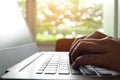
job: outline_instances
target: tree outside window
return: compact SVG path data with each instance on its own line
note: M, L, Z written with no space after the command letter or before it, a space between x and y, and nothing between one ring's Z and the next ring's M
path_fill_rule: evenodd
M39 41L52 41L56 40L60 38L68 38L79 37L83 35L87 35L97 30L102 30L103 26L103 15L102 17L103 9L102 11L103 4L103 0L36 0L37 14L36 13L37 17L36 35L36 40ZM24 3L25 0L19 0L19 3ZM21 8L23 5L24 4L21 4ZM24 12L24 9L23 10Z

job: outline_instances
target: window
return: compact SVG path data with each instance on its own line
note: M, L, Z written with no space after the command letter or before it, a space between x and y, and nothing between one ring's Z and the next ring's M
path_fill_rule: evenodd
M103 0L34 0L36 3L35 2L36 8L36 15L32 15L36 17L36 27L32 26L34 27L35 35L35 37L38 42L41 41L54 41L60 38L67 38L80 37L80 36L89 34L97 30L103 31ZM20 6L24 16L26 17L27 16L26 11L30 9L25 9L26 4L26 0L18 0ZM28 0L28 1L32 1L33 0ZM28 5L30 4L28 3L27 3Z

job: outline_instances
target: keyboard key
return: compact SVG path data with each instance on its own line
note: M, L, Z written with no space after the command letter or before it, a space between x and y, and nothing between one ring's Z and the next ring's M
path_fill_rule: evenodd
M69 67L59 67L60 70L69 70Z
M95 67L96 70L101 71L106 71L108 69L103 68Z
M42 68L42 66L39 70L40 71L42 71L46 68Z
M104 68L96 67L94 65L95 70L97 70L99 74L99 76L112 76L113 72L110 70Z
M47 68L44 70L49 71L56 71L58 69L56 68Z
M99 71L100 75L103 76L112 76L112 72L110 71Z
M109 76L110 75L115 76L119 76L120 74L120 73L115 71L109 70L105 68L96 67L95 69L99 71L101 75L108 75Z
M57 68L59 66L47 66L47 68Z
M46 67L48 65L46 63L42 65L42 67Z
M85 75L96 75L96 72L93 70L89 68L83 68L83 70L85 73Z
M69 65L67 65L59 64L59 67L69 67Z
M69 59L68 55L66 56L59 57L59 55L55 56L54 54L53 56L48 59L50 60L45 61L42 66L41 65L39 70L38 68L38 72L37 70L36 74L58 74L63 75L61 74L65 75L69 75L71 73L73 75L90 75L105 76L110 76L108 75L112 76L110 75L115 76L116 76L120 75L120 73L114 71L108 70L104 68L100 68L98 65L98 67L89 65L85 66L79 66L81 67L77 70L70 68Z
M57 72L55 71L45 71L45 74L55 74Z
M71 72L68 70L59 70L58 73L61 74L69 74Z
M58 66L58 64L48 64L48 66Z
M90 70L90 67L88 68L84 66L80 66L79 70L80 70L81 73L83 73L83 75L97 75L97 74L94 69L91 68Z
M36 74L42 74L44 72L42 71L37 71Z
M86 75L85 72L84 72L82 67L80 65L79 70L83 75Z

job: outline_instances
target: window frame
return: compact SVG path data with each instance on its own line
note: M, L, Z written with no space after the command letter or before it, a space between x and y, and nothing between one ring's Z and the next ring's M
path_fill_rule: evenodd
M36 28L36 0L26 0L26 20L30 29L31 33L32 31L33 38L35 38ZM40 42L36 41L36 42L38 46L39 48L40 46L40 50L42 47L42 50L47 50L43 48L50 46L49 47L52 49L48 49L52 51L53 49L54 51L53 47L54 48L56 41L50 41Z
M104 4L103 11L104 9L103 13L104 11L103 15L104 21L103 25L104 27L103 26L104 30L104 33L113 37L117 38L118 36L118 1L120 0L104 0ZM108 28L109 26L109 30Z
M36 28L35 30L36 24L36 0L26 0L26 20L28 24L28 26L29 26L34 38L35 38L35 36Z

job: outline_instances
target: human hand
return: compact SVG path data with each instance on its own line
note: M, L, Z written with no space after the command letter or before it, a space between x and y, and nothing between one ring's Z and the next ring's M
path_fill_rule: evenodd
M75 39L71 46L69 53L69 60L71 65L73 61L71 58L72 54L74 53L75 55L74 51L75 53L75 49L82 40L93 39L99 39L103 38L108 37L108 36L100 32L96 31L96 32L90 35L81 37L76 39L76 41ZM79 53L79 56L84 54L86 53ZM76 54L78 54L77 51ZM87 54L88 54L88 53L87 52Z
M77 67L78 69L80 65L95 65L100 66L114 70L119 71L120 73L120 52L119 54L120 50L119 51L120 47L120 42L110 38L104 38L102 39L96 39L82 40L82 42L78 44L79 45L75 47L77 48L73 51L73 55L71 57L73 60L72 67L76 69ZM90 50L90 54L82 55L78 55L86 52L89 52ZM76 53L77 51L77 55Z
M97 32L95 32L95 33L89 36L84 37L76 40L74 41L71 47L69 56L70 58L70 63L71 63L73 68L77 68L81 65L88 65L86 64L98 65L111 69L115 70L120 71L119 66L120 68L120 63L119 65L120 60L120 56L119 52L120 46L120 40L112 39L112 37L108 37L107 35ZM73 58L73 62L72 60ZM76 56L73 56L74 55Z

